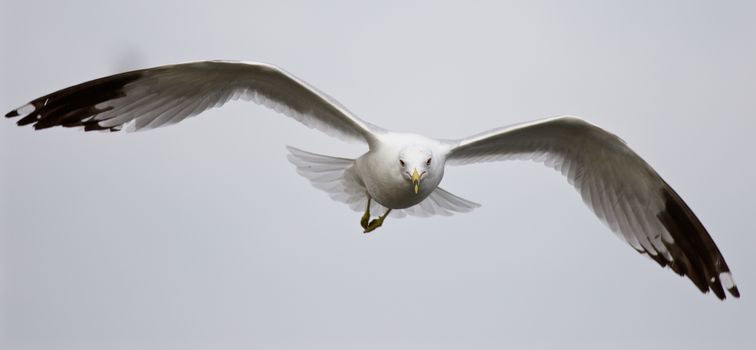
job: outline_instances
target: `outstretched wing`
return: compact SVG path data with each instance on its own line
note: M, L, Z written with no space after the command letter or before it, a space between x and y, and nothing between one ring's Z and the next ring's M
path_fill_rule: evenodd
M675 191L641 158L618 137L594 125L574 117L557 117L498 129L451 143L447 163L460 164L512 159L529 159L541 162L562 172L580 193L583 199L599 218L640 253L647 255L662 266L668 266L678 274L687 276L704 293L711 289L721 300L725 298L723 286L735 297L740 296L724 258L703 225Z
M86 130L104 130L117 131L126 126L134 130L148 129L173 124L211 108L219 107L231 100L238 99L250 100L266 106L330 135L350 140L370 141L373 132L380 129L359 119L331 98L288 73L272 65L250 62L205 61L162 66L118 74L90 81L40 97L21 107L6 114L10 118L19 116L18 125L33 124L37 130L55 126L82 127Z

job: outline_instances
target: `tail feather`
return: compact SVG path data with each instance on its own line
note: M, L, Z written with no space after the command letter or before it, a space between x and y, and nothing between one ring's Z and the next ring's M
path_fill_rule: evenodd
M366 209L368 195L365 187L354 168L354 159L342 158L322 155L313 153L287 146L290 153L287 157L290 162L296 166L298 173L309 180L313 186L327 192L332 199L347 204L352 209L358 212L362 212ZM437 215L449 215L468 212L480 206L476 203L462 198L448 192L441 188L437 188L426 200L410 208L392 210L390 216L400 218L408 215L422 217ZM375 216L382 215L387 209L379 203L371 201L371 214Z

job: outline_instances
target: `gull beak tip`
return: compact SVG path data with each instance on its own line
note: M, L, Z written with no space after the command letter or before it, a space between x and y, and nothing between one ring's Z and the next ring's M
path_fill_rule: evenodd
M418 194L419 193L419 189L420 175L416 168L414 168L411 177L411 179L414 186L414 190L415 194Z

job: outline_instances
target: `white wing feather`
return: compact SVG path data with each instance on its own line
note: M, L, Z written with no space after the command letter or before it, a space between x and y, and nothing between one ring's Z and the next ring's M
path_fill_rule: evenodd
M327 192L332 199L346 204L354 211L363 212L367 204L367 190L353 169L354 160L350 159L327 156L304 151L290 146L286 148L291 152L288 156L289 161L296 166L298 173L309 180L313 186ZM437 215L449 215L468 212L481 205L459 197L440 188L436 188L423 202L409 208L404 209L392 210L390 217L401 218L407 215L422 217ZM371 201L371 215L376 216L384 214L387 209L379 203Z

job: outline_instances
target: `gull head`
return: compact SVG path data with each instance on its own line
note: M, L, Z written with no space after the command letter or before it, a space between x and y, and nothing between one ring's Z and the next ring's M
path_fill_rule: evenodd
M419 194L421 181L428 176L431 171L433 163L433 155L431 150L427 147L419 145L410 145L402 149L399 154L398 165L402 174L411 184L415 194Z

